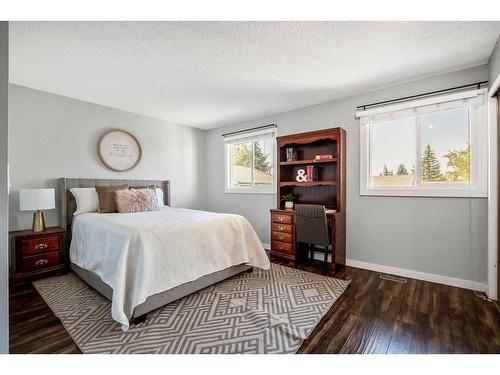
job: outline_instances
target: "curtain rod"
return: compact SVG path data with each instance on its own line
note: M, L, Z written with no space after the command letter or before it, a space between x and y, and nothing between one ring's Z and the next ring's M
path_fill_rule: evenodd
M267 125L261 126L248 129L241 130L223 134L221 135L224 137L236 134L258 130L266 128L270 128L272 127L277 128L277 125L273 124L269 124Z
M477 89L480 89L481 85L489 83L486 81L481 81L476 83L465 85L434 91L421 94L404 97L399 98L390 100L373 103L357 106L356 109L359 110L361 109L365 110L369 107L379 106L384 104L395 103L412 99L429 96L436 94L452 91L454 91L470 87L477 86Z

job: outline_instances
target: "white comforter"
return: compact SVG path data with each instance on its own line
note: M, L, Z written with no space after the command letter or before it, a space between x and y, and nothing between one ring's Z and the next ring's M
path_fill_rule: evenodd
M145 301L148 296L165 291L184 283L195 280L202 276L242 263L265 269L270 268L270 262L257 235L247 220L243 216L164 207L158 211L126 214L108 214L90 213L78 215L74 220L70 255L71 262L98 275L113 289L112 310L112 318L122 324L122 329L127 330L134 308Z

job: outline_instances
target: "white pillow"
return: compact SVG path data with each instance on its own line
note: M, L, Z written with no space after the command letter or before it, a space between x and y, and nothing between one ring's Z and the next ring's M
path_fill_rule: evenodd
M92 212L98 212L99 204L98 195L95 188L71 188L70 191L74 196L76 201L77 208L73 215L75 216L80 214Z
M158 208L165 207L167 206L164 203L164 199L163 190L159 188L156 188L156 196L157 198Z

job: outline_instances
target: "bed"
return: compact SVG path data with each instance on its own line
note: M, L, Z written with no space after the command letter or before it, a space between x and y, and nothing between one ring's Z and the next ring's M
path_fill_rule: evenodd
M112 301L112 316L126 331L131 323L144 320L147 313L175 300L242 272L251 271L253 266L265 269L270 267L269 260L256 233L246 219L238 215L222 214L170 207L170 181L134 180L102 180L61 178L59 182L60 221L67 225L67 240L71 269L93 288ZM75 199L69 190L74 187L117 186L125 184L132 186L146 186L154 184L163 190L165 206L156 211L127 214L114 213L110 214L90 213L72 216L76 209Z

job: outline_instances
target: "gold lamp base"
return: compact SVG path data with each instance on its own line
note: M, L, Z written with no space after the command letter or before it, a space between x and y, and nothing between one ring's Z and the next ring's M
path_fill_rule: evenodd
M42 211L37 210L37 211L33 213L33 220L32 231L35 232L41 232L45 231L45 226L44 215Z

